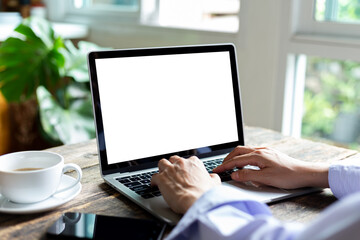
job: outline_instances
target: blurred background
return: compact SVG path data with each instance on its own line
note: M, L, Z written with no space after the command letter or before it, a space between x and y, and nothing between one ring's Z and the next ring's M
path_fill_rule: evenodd
M271 1L251 0L65 0L59 1L47 0L0 0L0 154L21 150L42 149L59 145L76 143L95 138L86 56L89 51L96 50L230 42L236 45L245 125L256 126L275 130L289 136L313 139L347 148L360 149L360 0L275 0Z

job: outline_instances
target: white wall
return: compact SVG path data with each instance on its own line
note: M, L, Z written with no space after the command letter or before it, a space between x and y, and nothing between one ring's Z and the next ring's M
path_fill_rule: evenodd
M276 123L281 120L281 116L276 116L275 112L282 112L282 105L276 104L276 98L279 93L277 88L279 80L282 84L285 80L278 77L279 52L280 44L279 45L281 10L281 4L282 0L263 1L261 0L245 0L241 6L241 16L239 37L237 42L238 46L238 56L239 62L240 82L243 100L244 115L245 123L249 125L258 126L277 130L281 131L281 125Z

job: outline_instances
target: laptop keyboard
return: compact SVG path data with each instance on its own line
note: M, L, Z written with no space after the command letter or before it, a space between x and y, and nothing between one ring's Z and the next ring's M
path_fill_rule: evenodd
M216 159L204 162L205 167L209 173L213 173L212 170L213 169L218 166L222 164L223 160L223 158L218 158L220 159ZM235 170L229 170L218 174L222 182L230 181L231 179L231 173Z
M162 195L161 194L157 186L150 186L152 174L158 173L158 171L153 171L151 172L144 173L123 177L117 178L116 180L124 185L141 196L146 199L158 196ZM204 162L206 168L209 173L212 173L212 169L221 164L224 158L216 159ZM223 182L231 180L230 174L235 170L232 170L224 172L218 174Z
M151 181L151 178L153 174L158 173L158 171L154 171L150 172L124 177L115 179L127 187L141 196L146 199L157 196L160 196L161 194L158 188L159 187L152 186L150 185Z

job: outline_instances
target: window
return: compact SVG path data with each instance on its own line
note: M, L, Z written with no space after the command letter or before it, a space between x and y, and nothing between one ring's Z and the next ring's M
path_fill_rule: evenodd
M220 31L225 32L237 32L239 24L238 13L240 9L240 0L159 0L159 11L158 24L162 26L179 27L196 29Z
M237 33L239 26L239 20L240 0L65 0L65 3L61 1L49 1L50 9L50 17L54 20L59 20L68 19L68 16L79 21L88 23L103 22L105 21L111 24L118 22L155 26L159 27L178 28L222 32ZM63 7L62 13L58 12Z
M73 0L73 6L77 9L95 8L99 8L107 10L114 8L121 11L137 11L139 8L139 4L138 0Z
M330 21L334 22L353 23L360 23L360 0L317 0L316 3L315 14L314 18L318 21Z
M347 61L337 60L308 56L307 60L305 81L304 104L304 111L302 121L302 136L313 138L323 138L338 145L360 149L360 63L352 61Z
M360 39L360 1L356 0L294 0L292 5L294 14L292 28L289 32L290 39L287 51L289 69L291 70L288 78L290 97L284 100L291 99L292 106L287 111L291 120L289 135L300 136L317 140L322 139L329 143L333 143L345 147L360 149L360 51L359 47Z
M307 35L320 36L328 39L332 36L332 41L337 41L335 42L343 41L344 38L351 38L360 37L360 2L357 0L304 0L302 1L294 0L293 10L296 14L294 30L296 34Z

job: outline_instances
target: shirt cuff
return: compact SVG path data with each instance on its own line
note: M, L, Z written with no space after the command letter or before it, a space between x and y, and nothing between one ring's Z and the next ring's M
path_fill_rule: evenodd
M328 177L329 185L333 193L337 198L341 198L350 194L360 191L360 185L358 184L360 181L360 163L359 159L352 159L350 160L344 160L331 165L329 168L329 172Z

